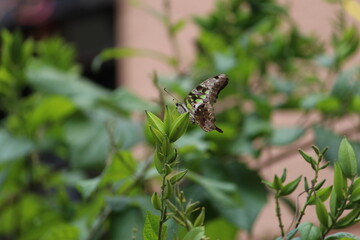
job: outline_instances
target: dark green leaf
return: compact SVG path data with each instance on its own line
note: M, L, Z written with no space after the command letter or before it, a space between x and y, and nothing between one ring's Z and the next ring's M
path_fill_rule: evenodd
M301 137L305 132L305 129L300 127L291 127L287 128L279 128L275 129L272 131L272 135L270 141L271 145L280 146L289 144L295 141Z
M299 177L291 182L282 187L280 192L280 196L285 196L291 194L297 187L301 180L302 176Z

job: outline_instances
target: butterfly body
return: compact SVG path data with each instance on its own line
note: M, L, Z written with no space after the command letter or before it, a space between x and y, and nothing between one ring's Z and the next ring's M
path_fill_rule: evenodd
M183 103L177 103L176 106L179 113L189 112L190 116L190 119L193 124L196 123L206 132L210 131L215 130L221 133L224 132L215 125L215 117L213 104L216 102L218 95L223 88L228 84L228 77L224 74L220 74L206 80L200 84L190 92L186 98L185 98Z

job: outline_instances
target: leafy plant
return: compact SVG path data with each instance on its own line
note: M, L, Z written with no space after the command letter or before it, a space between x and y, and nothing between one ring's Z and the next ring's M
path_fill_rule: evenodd
M315 146L312 147L317 156L316 160L302 150L299 151L305 161L309 163L314 172L314 177L310 182L304 177L304 190L301 195L306 193L306 201L301 209L295 219L295 228L286 234L282 222L280 205L279 204L279 198L291 194L298 186L301 180L301 176L286 185L283 184L286 178L286 169L281 177L275 176L273 182L263 181L267 186L275 191L276 209L281 235L278 239L294 239L297 231L302 239L316 240L323 239L360 239L352 234L342 232L331 235L327 234L333 229L340 229L348 227L355 224L360 221L360 210L359 206L360 194L358 191L360 179L356 171L357 167L357 160L353 149L345 137L341 143L339 149L339 158L335 163L333 185L323 187L326 179L319 181L319 171L329 167L329 162L324 163L323 158L327 148L321 150ZM302 218L305 214L307 207L311 205L315 205L316 214L319 222L319 227L310 222L301 222ZM328 211L324 203L330 196Z
M333 26L333 34L327 45L332 47L331 55L322 48L328 42L322 42L313 35L304 34L287 13L287 9L273 1L226 0L219 2L209 15L193 19L200 29L195 63L187 69L182 61L177 35L190 20L172 21L170 0L163 0L164 11L160 12L143 2L131 2L158 19L164 25L173 53L167 54L149 49L118 48L106 49L94 60L94 67L100 67L102 62L112 58L144 56L160 60L172 68L176 76L166 77L155 74L153 80L160 94L159 104L147 103L123 88L110 91L96 85L81 76L81 67L73 61L77 51L72 46L58 38L36 41L24 38L20 32L11 33L4 29L1 34L0 97L1 122L0 130L0 238L25 240L40 239L155 239L202 239L235 239L238 230L251 233L257 216L267 201L267 192L258 171L286 158L294 150L287 147L311 131L316 136L301 148L308 148L315 140L315 159L303 151L299 152L314 170L314 176L310 181L304 177L304 191L306 202L297 216L293 231L287 233L279 222L281 235L289 239L297 235L304 239L318 239L357 238L347 233L328 234L329 229L344 227L358 222L357 204L358 166L355 155L359 153L359 142L343 140L341 136L358 133L357 123L344 130L335 132L334 123L360 111L359 67L344 68L348 62L358 51L359 36L355 27L346 21L341 9ZM224 133L206 133L197 127L188 124L187 115L178 115L170 108L165 108L164 86L174 94L185 96L200 80L225 72L230 79L228 87L223 90L216 106L217 123ZM274 190L277 203L299 187L300 177L287 181L286 171L266 185ZM301 120L291 126L275 126L272 122L274 115L287 110L302 112ZM318 174L322 168L334 166L334 185L325 187ZM310 205L315 205L320 225L300 221ZM275 155L263 162L253 161L264 155L267 147L283 147L284 151L281 155ZM146 154L138 156L131 152L140 145ZM309 116L315 112L320 117L313 121ZM281 210L278 203L277 218L281 219ZM330 197L330 207L324 201ZM162 120L155 116L164 116Z

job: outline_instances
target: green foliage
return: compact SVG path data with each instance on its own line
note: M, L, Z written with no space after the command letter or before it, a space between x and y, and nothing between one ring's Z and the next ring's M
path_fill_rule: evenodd
M318 182L319 171L324 169L330 165L326 163L323 165L323 158L328 148L321 150L317 147L313 145L313 150L317 156L316 160L302 150L299 151L304 160L311 165L314 172L314 177L311 181L311 186L304 177L304 191L307 195L305 204L301 209L298 216L295 217L295 228L286 235L282 224L281 209L278 202L282 192L288 186L293 191L296 189L300 181L300 177L287 185L283 186L283 182L286 178L286 170L280 179L276 174L273 182L263 181L267 186L275 191L276 208L276 212L278 219L281 232L281 238L292 239L298 239L294 236L298 232L301 239L334 239L341 236L345 237L347 236L351 239L357 239L357 237L352 238L351 234L341 233L327 236L330 230L335 229L340 229L348 227L358 222L360 213L358 194L357 191L360 180L354 174L347 177L352 180L349 186L344 173L348 170L348 165L350 161L355 162L356 157L351 146L344 137L339 149L339 155L342 158L335 162L335 167L333 185L323 187L325 180ZM317 218L319 222L319 227L310 222L301 223L302 218L305 214L306 210L309 205L315 205L315 210ZM324 202L330 197L329 206L330 212Z
M73 46L56 37L40 41L24 38L20 32L11 33L5 29L1 33L0 72L0 109L3 116L0 125L0 238L13 239L111 239L235 239L238 230L251 233L255 220L268 199L266 186L275 192L276 210L282 238L320 239L359 238L347 233L328 234L331 229L341 229L359 222L360 196L359 164L360 144L357 140L348 141L332 127L337 120L360 112L359 65L344 68L353 56L358 53L359 37L356 27L348 23L340 11L333 26L331 39L321 42L316 36L303 33L287 13L287 9L272 0L257 1L231 0L218 1L211 14L193 19L199 28L195 64L184 70L176 37L190 20L180 19L174 22L169 12L171 0L164 0L164 12L160 12L143 2L132 1L133 5L145 11L163 24L173 51L172 55L150 49L118 48L104 49L93 62L94 69L100 68L102 62L115 58L148 57L161 61L174 69L175 77L154 76L153 80L161 95L160 106L141 100L123 87L110 91L92 83L81 75L81 68L74 60L76 52ZM165 86L172 93L184 96L201 80L225 72L231 81L221 93L215 106L217 123L225 133L206 133L196 126L190 125L188 114L178 115L174 107L166 107L162 90ZM258 171L248 166L249 159L258 159L269 146L289 146L310 131L315 137L314 158L301 149L300 154L313 170L314 177L288 176L286 170L271 181L262 180ZM304 187L305 202L296 218L294 229L286 234L281 218L280 202L300 187ZM276 113L286 110L302 112L302 120L293 125L275 126L272 121ZM334 178L332 184L325 187L325 180L319 179L319 173L330 166L334 166ZM318 223L302 222L302 218L310 205L314 205ZM145 146L147 155L138 160L132 154L132 147ZM310 121L309 115L316 112L320 120ZM324 51L324 45L330 46L331 54ZM159 194L152 185L159 182Z

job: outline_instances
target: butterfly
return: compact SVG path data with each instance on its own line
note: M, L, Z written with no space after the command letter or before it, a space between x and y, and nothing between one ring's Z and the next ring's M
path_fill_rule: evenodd
M213 104L215 103L219 94L221 90L225 88L229 81L228 77L224 74L220 74L206 80L201 83L190 92L185 98L183 103L176 103L177 110L181 114L187 112L190 114L190 119L193 124L197 123L203 130L207 132L215 130L221 133L224 132L215 125L215 117Z

